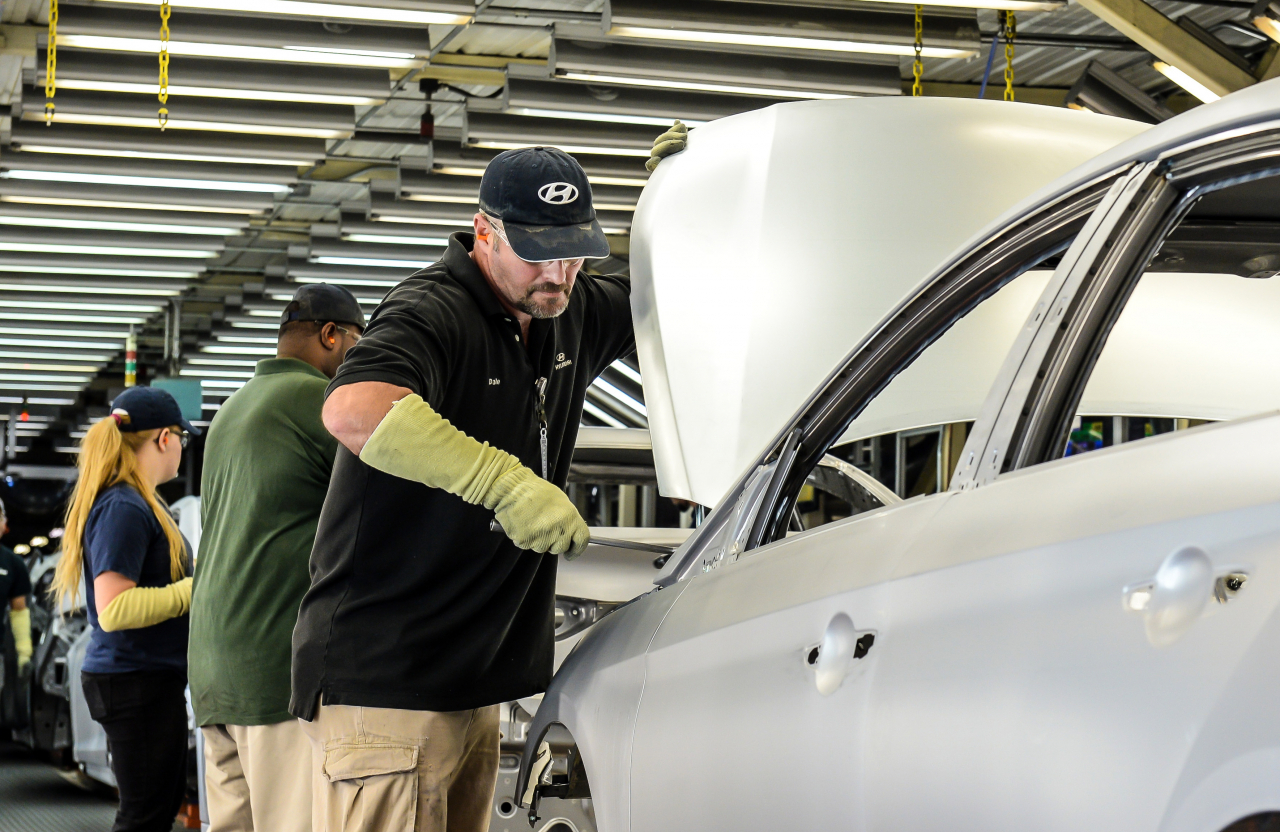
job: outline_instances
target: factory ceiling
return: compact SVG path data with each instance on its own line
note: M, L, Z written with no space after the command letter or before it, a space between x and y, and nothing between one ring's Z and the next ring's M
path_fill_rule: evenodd
M451 232L469 227L483 168L502 149L532 144L558 145L576 155L588 172L614 256L592 268L626 273L630 220L646 176L643 164L651 139L677 116L692 125L787 100L912 93L915 6L842 0L747 2L740 0L353 0L338 4L290 0L174 0L170 3L61 0L51 28L49 0L10 0L3 4L0 68L0 284L0 419L7 425L3 468L20 474L74 461L75 441L124 383L126 337L136 333L140 384L167 377L199 382L206 422L274 348L276 321L287 299L304 282L328 281L349 287L369 312L400 278L438 258ZM982 6L925 6L920 28L924 95L968 96L1005 97L1005 32L1014 30L1013 87L1015 99L1056 106L1070 104L1155 121L1199 103L1186 89L1208 98L1280 73L1266 19L1276 8L1241 0L1128 0L987 0ZM646 425L637 365L619 361L591 389L584 422L601 425ZM160 131L159 53L167 13L167 123Z

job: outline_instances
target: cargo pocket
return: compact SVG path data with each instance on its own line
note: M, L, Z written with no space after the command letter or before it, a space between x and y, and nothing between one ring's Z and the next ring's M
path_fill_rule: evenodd
M328 781L324 803L327 831L338 832L342 830L377 830L381 832L414 832L418 799L417 768L419 748L414 744L336 742L326 746L323 774Z

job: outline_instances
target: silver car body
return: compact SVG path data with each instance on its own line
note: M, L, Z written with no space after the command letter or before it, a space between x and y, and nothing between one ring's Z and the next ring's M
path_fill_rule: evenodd
M676 342L668 333L642 329L641 354L655 448L667 443L668 485L713 498L719 507L677 554L655 590L601 620L561 666L531 727L519 786L527 804L546 792L590 797L603 832L685 829L1109 829L1213 832L1254 813L1280 810L1280 713L1272 700L1280 675L1280 416L1275 411L1274 379L1260 375L1221 422L1067 458L1052 444L1072 388L1089 370L1076 346L1104 330L1098 311L1142 260L1141 241L1200 190L1280 171L1280 83L1272 81L1147 130L1028 196L945 259L878 324L851 332L852 352L761 439L735 482L721 489L721 466L698 467L679 422L699 411L661 376ZM1062 259L1016 328L986 396L964 405L975 420L949 488L787 537L779 531L798 478L920 349L980 301L985 279L1056 239ZM917 129L930 101L877 101L880 129L894 133L893 106ZM656 314L666 275L647 273L640 258L637 317ZM939 104L949 117L982 121L1001 104ZM544 769L536 750L544 736L569 749L568 760ZM664 395L676 436L660 437ZM704 418L748 422L731 396L726 416ZM911 407L880 416L911 426ZM911 198L930 182L927 160ZM645 194L635 226L647 227ZM672 243L640 239L640 251ZM668 388L651 399L650 382ZM1238 382L1249 374L1223 367Z

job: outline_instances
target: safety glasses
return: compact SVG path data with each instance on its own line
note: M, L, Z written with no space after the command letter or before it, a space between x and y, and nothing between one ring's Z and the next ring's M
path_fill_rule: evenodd
M502 221L486 214L482 214L502 241L515 253L515 251L505 233L503 226ZM516 254L518 258L527 263L536 264L547 262L555 263L556 262L563 263L566 269L581 268L585 261L585 258L577 258L542 261L528 261Z

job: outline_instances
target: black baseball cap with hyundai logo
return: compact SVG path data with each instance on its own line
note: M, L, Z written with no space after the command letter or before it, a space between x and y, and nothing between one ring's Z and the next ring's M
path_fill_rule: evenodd
M478 202L482 212L501 221L506 237L517 256L531 262L581 258L602 258L610 255L609 244L596 218L590 185L585 172L575 159L558 149L547 147L530 147L502 152L490 162L482 178Z

